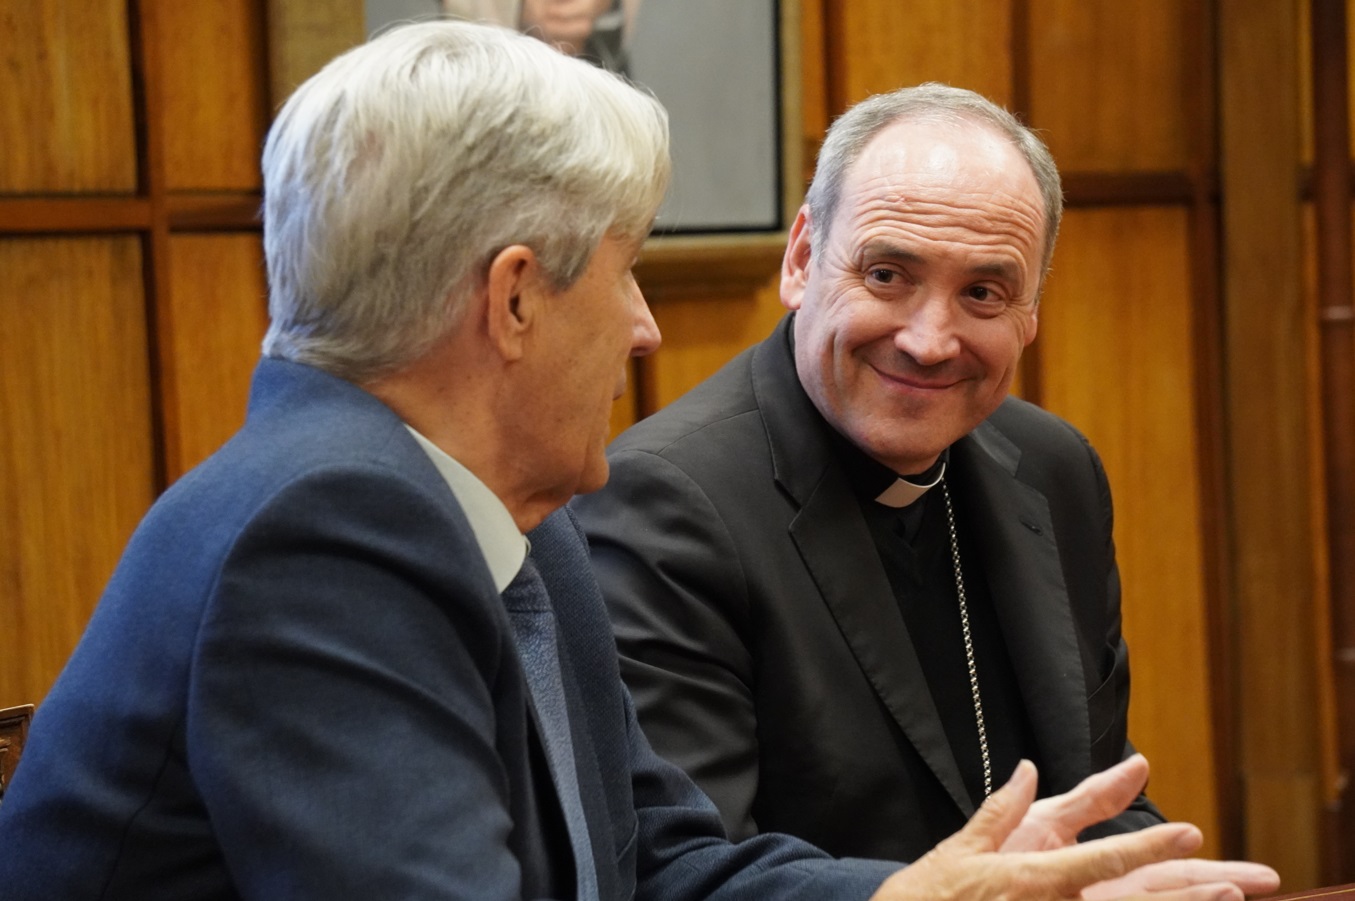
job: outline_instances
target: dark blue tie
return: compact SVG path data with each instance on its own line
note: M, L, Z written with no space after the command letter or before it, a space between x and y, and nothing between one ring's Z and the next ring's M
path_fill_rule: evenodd
M599 896L590 838L580 795L558 653L554 615L546 588L532 560L528 557L515 577L502 594L513 627L518 654L526 674L538 725L546 751L549 766L563 811L574 855L577 878L577 898L581 901L596 901Z

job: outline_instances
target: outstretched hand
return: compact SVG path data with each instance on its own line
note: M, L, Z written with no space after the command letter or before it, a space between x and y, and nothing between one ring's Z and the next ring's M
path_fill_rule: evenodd
M1163 824L1136 832L1076 844L1076 835L1085 827L1119 813L1140 791L1147 778L1147 763L1139 756L1093 776L1066 794L1034 803L1037 777L1034 765L1023 761L1007 784L988 799L964 828L916 862L888 878L871 901L1008 901L1019 898L1034 901L1104 901L1115 898L1166 901L1242 901L1245 892L1272 890L1279 882L1272 870L1256 865L1182 859L1198 849L1203 839L1198 829L1188 824Z
M1002 845L1002 851L1035 851L1062 848L1074 843L1082 830L1117 815L1143 791L1148 779L1149 765L1144 756L1136 754L1116 766L1088 777L1067 793L1034 802L1021 822ZM1149 864L1119 878L1088 887L1083 893L1085 901L1104 901L1144 892L1229 883L1248 895L1271 893L1279 887L1279 875L1270 867L1249 862L1190 859Z

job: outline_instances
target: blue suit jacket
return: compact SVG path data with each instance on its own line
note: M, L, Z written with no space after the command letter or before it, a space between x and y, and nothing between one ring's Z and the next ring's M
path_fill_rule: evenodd
M26 753L0 811L0 885L7 898L530 898L573 893L573 857L528 708L528 692L506 613L460 507L430 461L391 410L355 386L305 366L267 359L258 368L246 426L222 450L167 491L138 528L81 642L33 722ZM533 534L534 553L555 607L578 774L603 898L867 896L891 868L877 863L831 861L805 845L777 836L733 847L724 841L715 809L685 777L652 755L619 680L614 644L576 527L559 513Z

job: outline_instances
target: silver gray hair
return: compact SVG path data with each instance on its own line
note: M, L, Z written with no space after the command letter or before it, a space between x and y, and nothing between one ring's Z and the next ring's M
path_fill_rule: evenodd
M1045 239L1040 279L1049 269L1063 210L1063 194L1060 176L1052 156L1042 139L1008 111L971 90L930 82L870 97L852 107L832 123L818 156L815 174L806 198L814 223L812 252L821 254L837 209L847 172L877 133L896 122L919 120L940 121L962 119L989 126L1006 137L1028 163L1038 184L1045 211Z
M303 362L356 382L386 374L418 358L452 328L497 251L516 243L531 247L559 289L577 280L607 232L640 239L649 229L669 180L668 116L656 100L620 78L508 29L462 22L434 21L397 27L336 58L292 94L269 131L263 155L265 252L270 286L270 324L263 354Z

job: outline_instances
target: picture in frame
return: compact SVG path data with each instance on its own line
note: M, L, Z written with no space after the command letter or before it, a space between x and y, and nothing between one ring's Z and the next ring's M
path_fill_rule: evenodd
M450 15L513 26L621 73L652 91L669 112L674 177L654 230L658 236L752 235L784 232L800 195L788 196L787 186L800 170L790 151L797 144L786 124L799 122L789 114L788 55L794 55L793 29L787 27L786 0L534 0L362 0L365 33L371 34L399 22Z

